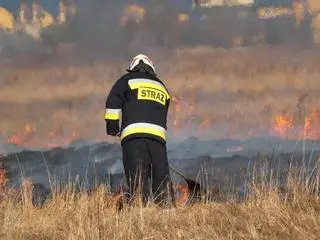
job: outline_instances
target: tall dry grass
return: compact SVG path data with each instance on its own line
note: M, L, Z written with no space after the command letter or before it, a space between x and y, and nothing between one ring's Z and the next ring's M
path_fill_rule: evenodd
M193 120L198 126L207 121L218 130L223 125L228 125L232 130L243 129L247 132L262 126L268 129L273 116L282 112L294 113L299 97L306 95L311 99L309 108L314 107L318 108L320 104L319 92L320 60L319 49L308 49L277 47L257 46L253 47L226 50L207 47L200 47L189 49L180 49L167 53L158 52L151 55L155 62L161 78L167 85L172 95L177 97L182 106L187 111L180 111L173 116L174 102L170 107L169 130L173 128L174 119L180 124ZM26 124L34 125L37 130L34 138L45 138L48 132L53 132L57 135L70 135L74 129L82 136L86 138L104 137L105 131L103 121L104 103L108 92L114 83L125 71L129 59L110 59L106 61L83 65L70 64L65 66L50 64L49 66L11 67L2 68L0 74L0 110L1 114L0 131L2 136L9 137L18 132L23 132Z
M318 83L319 69L319 49L308 49L259 46L254 47L224 50L208 47L199 47L184 49L179 49L168 53L164 56L159 53L154 53L154 60L161 78L166 84L171 92L178 95L183 93L200 91L204 94L215 94L221 91L228 93L257 94L266 93L272 91L288 91L292 90L301 91L317 90L319 87ZM34 101L57 101L62 99L79 98L92 95L102 95L108 92L117 79L124 74L130 59L110 59L103 62L97 62L92 64L78 65L70 63L63 66L53 63L47 66L13 67L6 67L1 69L0 78L0 101L27 103Z
M53 195L53 198L40 208L33 207L31 197L31 183L27 181L23 185L21 201L11 198L0 201L0 235L2 239L155 239L215 239L219 240L230 239L278 239L315 240L320 238L320 199L319 192L315 191L315 186L319 187L320 161L312 182L306 183L309 174L301 175L302 171L296 171L292 168L286 179L285 183L282 187L270 178L272 171L262 166L267 165L257 165L247 183L249 191L241 201L231 197L222 202L216 202L204 201L187 206L180 202L176 208L168 209L161 209L151 203L145 208L125 205L121 212L116 211L116 198L108 193L108 189L102 186L92 193L76 192L74 188L67 188Z

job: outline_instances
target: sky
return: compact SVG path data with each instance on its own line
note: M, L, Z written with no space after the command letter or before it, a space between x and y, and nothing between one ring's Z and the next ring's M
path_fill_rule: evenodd
M58 13L58 6L59 0L40 0L40 3L43 8L47 11L55 15ZM0 6L4 7L15 14L16 15L18 11L20 3L21 0L0 0ZM193 0L170 0L173 7L178 8L182 11L187 11L191 8ZM128 0L125 2L132 3L139 3L144 4L142 3L146 2L150 0ZM30 7L33 1L34 0L26 0L27 3ZM85 0L76 0L79 1L87 1ZM68 1L71 2L71 0Z
M7 9L15 15L17 15L21 0L0 0L0 6L5 8ZM59 0L40 0L41 4L42 7L47 11L55 15L58 13L58 6ZM26 3L31 7L33 0L26 0Z

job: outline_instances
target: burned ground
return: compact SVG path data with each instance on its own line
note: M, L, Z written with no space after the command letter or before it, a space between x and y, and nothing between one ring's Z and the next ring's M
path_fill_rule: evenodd
M232 193L244 196L247 182L251 181L253 176L258 179L261 175L271 183L277 183L278 187L285 186L288 173L297 169L304 169L311 181L316 163L319 157L319 142L309 141L287 141L280 139L251 139L242 141L229 139L204 141L190 137L187 141L169 146L169 161L172 167L182 173L183 177L172 171L173 180L177 184L186 184L185 178L198 182L203 190L218 188L220 196ZM19 188L22 178L29 179L36 185L35 196L43 192L47 194L58 185L66 186L71 183L76 185L79 190L91 191L101 184L108 186L114 193L127 183L123 173L121 157L121 147L117 144L99 143L84 145L78 143L66 148L60 148L38 151L25 150L8 154L0 159L6 171L9 179L8 186L14 188ZM241 146L241 150L237 148L237 152L227 152L235 146Z

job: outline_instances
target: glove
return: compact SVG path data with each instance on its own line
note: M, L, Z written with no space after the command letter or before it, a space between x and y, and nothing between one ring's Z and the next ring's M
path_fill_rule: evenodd
M108 135L115 136L119 136L120 133L119 120L106 120L106 134Z

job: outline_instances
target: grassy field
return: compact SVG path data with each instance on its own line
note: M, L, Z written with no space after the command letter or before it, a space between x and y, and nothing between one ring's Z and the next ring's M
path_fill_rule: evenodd
M199 203L187 208L181 201L176 209L164 210L151 205L146 208L126 206L120 214L116 210L116 198L107 193L102 188L90 195L84 193L77 195L71 190L58 194L42 208L32 207L30 196L30 187L26 186L22 191L22 202L12 197L6 198L2 196L0 202L0 239L207 239L291 239L312 240L320 239L320 202L317 190L311 189L300 182L291 187L290 193L284 196L278 192L276 188L265 185L253 185L253 192L242 203L231 197L224 202ZM183 49L164 54L155 54L154 58L161 77L167 84L173 96L173 103L170 110L169 127L186 132L184 128L194 124L203 129L212 128L212 134L217 133L221 125L226 126L231 134L240 130L246 132L257 129L269 129L273 115L281 113L296 116L298 121L299 114L306 115L313 109L318 109L320 102L319 93L320 62L319 51L314 49L297 50L282 48L261 47L226 50L201 47L194 49ZM103 138L105 133L103 117L106 94L116 79L122 75L127 63L122 58L85 65L14 67L2 68L0 72L0 135L5 139L16 134L22 143L32 141L38 146L45 142L50 142L57 136L76 139L80 137L90 139ZM227 136L221 133L220 137Z
M319 192L312 191L311 184L307 186L296 181L287 184L287 192L280 194L277 188L266 180L265 182L250 182L252 192L241 202L229 196L225 202L207 202L197 203L191 206L186 206L183 201L178 201L177 208L165 209L158 208L151 203L145 208L140 208L139 204L130 207L126 204L120 213L116 209L117 196L110 195L104 187L99 188L91 194L82 193L78 194L71 188L56 194L53 199L40 208L32 207L30 182L26 181L21 193L23 201L18 201L11 197L0 201L0 239L149 239L215 239L219 240L230 239L278 239L315 240L320 238L320 205ZM315 186L319 186L319 180Z
M177 128L188 129L188 123L198 126L218 126L219 130L223 124L227 129L229 133L240 130L247 132L258 129L269 129L273 115L283 113L294 115L301 109L305 112L318 108L320 101L319 95L320 57L318 49L298 49L279 47L256 46L251 48L242 48L230 50L214 49L207 47L199 47L192 49L180 49L173 52L154 52L150 54L158 68L159 75L168 86L170 91L174 97L170 110L169 129ZM52 64L32 64L21 67L8 66L0 70L0 110L1 114L0 129L2 136L7 137L20 132L26 131L26 128L36 129L31 137L41 137L56 135L63 135L70 136L76 131L78 136L92 139L104 137L104 128L103 115L105 98L113 83L124 73L128 60L122 58L79 65L70 63L64 66Z

